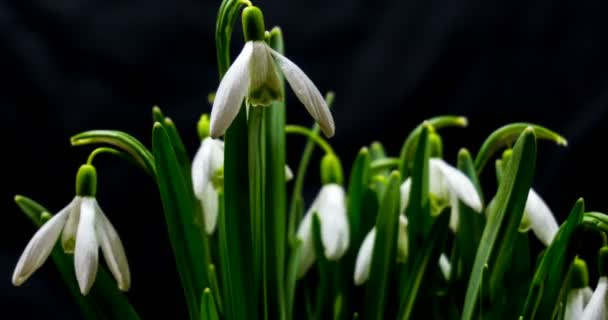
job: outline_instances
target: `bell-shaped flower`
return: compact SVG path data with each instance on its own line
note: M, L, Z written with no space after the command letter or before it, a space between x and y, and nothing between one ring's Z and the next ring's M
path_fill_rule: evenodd
M212 107L210 127L210 133L212 137L217 138L224 134L238 113L245 98L251 107L269 106L273 100L279 99L282 93L280 77L277 71L277 67L281 70L287 81L300 101L319 125L326 136L330 137L334 135L335 127L333 119L325 100L317 88L304 72L295 64L278 52L272 49L264 40L264 25L261 11L257 7L251 6L243 11L243 23L246 42L243 49L225 74L218 87Z
M130 273L124 249L117 232L99 206L95 198L88 196L76 196L71 203L41 226L27 245L18 262L13 274L12 282L16 287L25 282L47 259L60 236L63 248L66 253L73 253L76 278L82 294L86 295L92 287L96 276L98 265L98 252L100 246L108 267L116 280L119 289L125 291L130 288L131 280Z
M585 308L589 302L594 292L588 286L583 288L575 288L570 290L567 297L565 308L564 320L575 320L584 319L582 316Z
M358 252L355 264L354 281L355 285L359 286L366 282L369 277L371 266L376 233L376 229L374 226L368 233L363 240ZM408 259L408 235L407 231L408 221L404 215L399 215L398 246L397 260L403 262Z
M607 294L608 290L608 276L600 276L597 286L592 295L589 301L585 307L581 316L581 317L577 319L585 320L603 320L608 318L608 298Z
M203 210L205 229L208 235L213 234L217 224L219 205L219 192L223 186L222 177L223 173L224 151L224 142L220 140L208 137L203 139L192 163L192 181L195 196L201 201Z
M527 231L531 229L537 237L545 246L549 246L557 233L559 228L555 218L551 210L539 195L532 189L530 189L526 203L521 224L519 229L523 232Z
M481 199L471 180L461 172L441 159L437 158L433 158L429 160L429 192L436 202L444 206L451 206L450 227L455 233L458 229L459 217L459 208L458 204L460 200L466 205L477 212L482 212L482 206ZM400 186L401 200L401 212L405 212L409 201L409 197L411 189L411 178L409 178ZM436 211L431 211L435 214L439 214L440 210Z
M339 259L343 256L347 249L349 244L349 226L347 218L345 192L342 186L335 184L326 184L321 189L311 206L305 215L297 230L297 237L302 243L301 252L298 269L298 278L302 278L310 268L316 259L317 252L315 252L313 222L313 215L317 215L320 222L320 239L324 250L323 254L329 260L334 261Z

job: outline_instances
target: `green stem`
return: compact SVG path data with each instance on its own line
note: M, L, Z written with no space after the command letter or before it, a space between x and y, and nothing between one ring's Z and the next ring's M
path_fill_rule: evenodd
M91 152L87 160L87 164L92 165L93 163L94 158L98 155L104 153L112 154L120 157L124 159L129 159L129 155L125 153L120 151L113 148L105 147L98 147L100 148L96 148L93 152Z
M301 135L307 137L316 144L328 154L335 154L333 148L322 138L317 133L312 130L302 126L294 125L287 125L285 128L285 132L288 134L296 134Z
M372 162L371 165L371 169L373 173L387 169L395 169L399 167L400 163L400 159L398 158L382 158L384 159L379 159Z

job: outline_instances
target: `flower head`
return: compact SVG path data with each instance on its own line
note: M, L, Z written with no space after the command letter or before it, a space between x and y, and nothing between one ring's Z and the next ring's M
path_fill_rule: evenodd
M63 209L40 227L27 245L18 262L13 274L12 281L15 286L21 285L46 261L60 236L63 249L67 253L73 253L75 272L81 293L86 296L92 286L96 276L98 265L98 253L100 246L108 267L116 280L119 289L125 291L130 288L131 280L130 273L123 245L115 229L99 206L94 196L95 169L89 165L83 165L79 171L77 182L77 196Z
M592 320L597 320L606 319L608 316L608 276L603 276L599 278L597 286L592 295L584 309L582 315L579 319Z
M347 250L349 243L349 226L346 214L345 190L339 184L328 184L323 186L313 203L305 215L297 231L297 237L302 243L302 252L298 270L298 277L302 277L312 265L316 258L316 254L314 244L313 219L314 213L318 216L321 223L320 237L324 251L323 254L329 260L337 260L341 258Z
M457 169L448 164L441 159L435 158L429 159L429 183L430 193L437 202L443 203L443 206L449 205L451 208L450 227L453 231L457 231L459 221L459 209L458 204L460 200L466 205L476 211L481 213L482 207L481 199L471 180ZM409 196L411 188L411 178L409 178L400 186L401 200L401 212L404 213L409 201Z
M311 115L319 124L323 132L329 137L334 135L335 127L334 122L328 107L320 92L309 78L300 68L284 56L267 45L263 38L264 28L262 13L257 7L252 6L243 10L243 23L246 42L241 52L227 71L220 83L214 100L211 114L210 133L212 137L217 138L224 134L240 110L243 101L246 97L248 104L254 107L259 106L269 106L273 100L280 99L282 93L280 78L277 72L277 67L280 69L296 95Z
M549 246L557 233L559 227L551 210L539 195L532 189L530 189L525 206L521 224L520 225L520 231L524 232L531 229L538 238L545 246Z
M219 205L218 192L222 187L221 178L224 159L224 143L220 140L208 137L203 139L192 163L192 179L195 196L201 201L203 209L205 229L208 234L213 234L217 224Z

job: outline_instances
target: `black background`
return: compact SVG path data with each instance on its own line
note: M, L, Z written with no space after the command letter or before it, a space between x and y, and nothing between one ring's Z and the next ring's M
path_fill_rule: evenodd
M606 210L604 157L608 96L608 48L606 39L608 3L600 1L499 0L491 1L421 0L368 1L348 0L270 1L253 2L264 10L267 26L280 25L285 33L286 55L303 69L322 91L333 90L338 94L333 112L338 132L331 141L348 167L360 146L380 139L390 154L396 155L407 132L423 119L440 114L460 114L469 117L470 128L443 130L447 161L453 162L459 146L475 151L492 129L512 121L528 121L545 125L565 135L571 144L565 149L546 142L540 143L535 184L561 222L578 196L585 196L588 209ZM4 315L19 311L24 319L44 315L51 319L80 318L79 313L49 262L21 288L13 288L10 279L15 263L34 230L11 200L16 193L30 196L56 211L72 199L76 167L85 161L88 151L69 147L69 136L93 128L122 129L150 144L151 107L158 104L177 124L192 155L198 146L194 125L200 114L211 109L205 97L218 86L213 33L219 1L69 0L0 1L0 104L2 112L2 180L0 234L0 309ZM118 160L100 156L97 165L100 174L99 201L123 238L133 273L133 285L129 295L143 318L160 317L185 318L185 311L155 185L150 178ZM308 125L312 121L292 94L288 92L288 122ZM302 139L289 137L289 164L297 166ZM308 181L307 194L313 194L319 183L314 174ZM239 31L232 42L235 54L243 44Z

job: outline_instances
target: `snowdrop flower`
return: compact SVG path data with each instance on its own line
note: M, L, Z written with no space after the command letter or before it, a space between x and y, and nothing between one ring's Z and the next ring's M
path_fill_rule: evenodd
M238 113L244 99L247 98L247 103L254 107L270 105L272 101L281 98L281 83L276 67L280 69L296 95L311 115L319 124L325 135L329 137L333 136L335 129L334 122L328 107L322 95L313 83L299 67L282 55L268 46L264 41L264 23L261 11L257 7L251 6L243 10L242 18L244 33L246 41L244 48L227 71L220 83L212 107L210 129L211 136L217 138L224 134Z
M445 253L441 253L440 258L439 256L438 264L440 268L440 270L445 280L449 282L451 274L452 270L452 266L451 263Z
M520 228L520 231L524 232L531 229L537 237L545 246L549 246L558 231L559 227L551 210L539 195L532 189L530 189L526 203Z
M376 228L374 227L365 237L358 252L355 265L354 282L357 286L361 285L366 282L369 276L373 254L373 250L376 234ZM398 243L398 261L406 261L408 254L408 237L407 232L408 220L404 215L400 215L399 220Z
M219 192L223 186L222 177L223 173L224 151L224 142L220 140L206 137L202 141L192 163L192 179L195 196L200 200L202 204L204 217L205 231L210 235L214 233L217 223L219 208Z
M430 192L437 200L445 202L451 206L450 227L455 233L458 230L459 210L458 204L461 200L465 205L480 213L482 209L481 199L473 184L467 176L441 159L437 158L433 158L429 160L429 176ZM411 178L409 178L400 186L401 200L401 212L404 213L409 201L409 196L411 188Z
M77 281L82 294L86 295L92 286L96 276L98 265L98 251L100 246L110 270L117 282L118 288L123 291L127 291L130 287L131 281L130 273L124 249L117 232L99 206L95 198L96 182L95 168L90 165L83 165L79 170L77 178L77 196L63 209L40 227L27 245L18 262L12 277L12 282L16 287L22 284L47 260L61 234L62 246L65 252L74 254L74 264Z
M347 250L349 243L349 226L347 218L345 192L342 186L335 184L326 184L322 188L301 222L297 231L297 237L302 243L302 251L298 269L298 278L303 277L313 264L316 258L316 254L314 246L313 215L317 214L321 223L320 235L325 257L329 260L335 261L341 258Z
M607 293L608 289L608 276L604 275L599 280L597 286L583 312L581 317L576 319L587 320L602 320L608 318L608 305L607 307L608 299Z
M577 320L582 319L584 309L589 302L593 294L593 292L588 285L588 272L586 264L584 260L576 258L573 264L571 279L571 288L567 296L564 315L564 320Z

